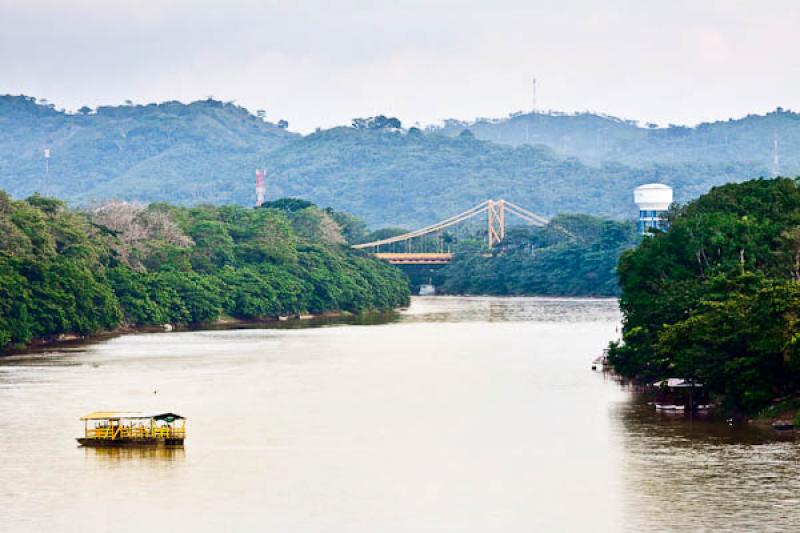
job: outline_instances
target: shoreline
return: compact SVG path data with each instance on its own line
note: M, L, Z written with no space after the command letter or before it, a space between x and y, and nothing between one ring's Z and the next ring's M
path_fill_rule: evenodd
M38 338L23 346L11 347L0 352L0 360L9 357L40 353L56 349L84 346L126 335L196 331L211 331L218 330L256 328L260 326L273 326L264 329L277 329L281 328L292 329L306 325L320 325L346 323L359 317L390 320L397 310L375 310L353 313L346 311L328 311L320 313L306 313L281 316L273 318L247 319L225 316L208 323L147 325L140 326L122 325L112 330L105 330L82 336L74 333L62 334L52 338Z
M709 420L740 423L765 430L772 430L784 435L793 434L800 431L800 396L785 397L756 412L731 411L720 408L717 402L719 398L713 399L715 407L702 416ZM617 382L630 389L632 393L645 399L648 404L652 404L652 397L654 390L649 383L638 378L628 378L615 373L613 366L609 365L607 370L601 371L613 376ZM775 427L775 423L784 424L792 424L793 428L779 429ZM685 412L681 411L678 416L683 416ZM685 414L689 414L688 409Z
M268 318L250 319L222 316L213 322L190 324L170 324L134 326L130 325L121 325L114 329L95 332L84 336L73 333L64 333L52 338L37 338L23 346L9 347L4 350L0 349L0 360L8 357L39 353L54 349L75 347L106 340L124 335L150 333L164 333L184 331L207 331L264 326L292 328L305 324L311 324L341 321L343 323L361 317L387 317L408 306L389 310L371 310L355 313L344 311L327 311L320 313L302 313ZM586 295L582 296L528 295L510 295L502 296L486 294L438 294L434 296L426 296L421 298L504 298L513 299L536 298L552 300L604 300L617 298L612 296L600 296ZM420 298L418 294L411 297Z

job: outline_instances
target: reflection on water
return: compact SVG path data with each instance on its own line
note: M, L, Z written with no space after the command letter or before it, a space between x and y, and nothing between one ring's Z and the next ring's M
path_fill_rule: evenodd
M652 441L663 440L669 441L671 446L693 446L699 444L729 444L760 445L782 440L794 440L795 436L794 432L777 432L771 428L745 423L729 423L707 414L675 413L658 412L642 398L634 396L630 402L616 406L610 415L622 421L628 434L634 436L645 436Z
M143 526L195 531L392 532L755 530L791 530L800 518L800 468L798 444L752 428L699 419L667 418L605 374L590 371L590 362L617 333L619 315L613 300L573 299L417 297L409 309L380 316L346 317L212 330L128 335L64 350L55 350L0 360L0 531L91 531L95 530L140 531ZM78 448L74 439L83 432L80 415L95 410L172 410L189 416L186 448ZM121 509L147 509L147 523L119 519Z
M521 322L525 321L548 322L598 322L619 320L616 306L609 306L609 299L585 298L550 298L512 297L503 298L489 297L456 297L438 296L436 297L418 297L411 308L401 314L402 321L443 322L467 322L472 321L487 322Z
M722 422L684 417L667 417L654 414L652 406L640 403L617 404L610 414L622 423L621 442L626 459L620 474L625 480L626 507L630 530L639 531L687 530L706 531L795 531L800 515L800 450L792 434L782 436L769 429L760 429L751 425L732 425Z
M183 447L169 446L149 446L147 447L81 447L87 461L106 461L110 463L116 463L134 461L146 461L182 463L185 461L185 450Z

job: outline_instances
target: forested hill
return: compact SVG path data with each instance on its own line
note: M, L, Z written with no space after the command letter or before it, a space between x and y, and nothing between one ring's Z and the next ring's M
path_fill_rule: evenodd
M56 110L52 105L24 96L0 96L0 187L17 197L24 197L39 191L73 202L80 199L94 198L93 191L101 189L111 180L128 184L129 190L112 189L108 197L119 197L135 189L137 198L188 203L211 201L224 204L228 199L225 193L234 179L253 181L254 169L265 160L264 154L299 137L232 104L211 100L183 104L178 102L144 105L108 106L71 114ZM45 185L43 148L50 146L50 177Z
M778 108L765 115L752 115L742 118L701 124L695 127L672 125L666 128L659 128L652 124L641 126L636 122L593 113L568 114L560 113L538 113L516 114L504 119L481 119L471 122L447 120L442 127L428 129L455 137L468 128L477 138L513 146L527 144L548 146L560 154L577 157L588 163L614 161L635 166L653 163L670 164L688 162L710 164L748 163L762 169L761 174L767 174L774 170L775 145L777 140L778 172L788 176L800 173L800 114Z
M267 168L268 197L296 196L355 214L374 227L385 225L415 227L450 216L490 197L503 197L546 216L569 212L616 217L632 217L631 188L654 180L672 185L680 202L696 197L714 185L771 173L764 161L715 162L699 156L663 163L639 160L636 165L607 162L590 163L557 153L558 147L500 144L475 138L468 130L454 136L414 128L404 129L396 119L354 120L353 127L339 127L303 136L287 131L285 123L273 124L233 104L209 100L189 104L171 103L106 107L69 114L27 97L0 97L0 186L19 199L40 191L80 206L110 199L195 205L200 203L252 205L254 198L254 168ZM49 178L45 184L43 147L51 147Z
M745 166L654 165L637 169L617 164L591 167L574 158L562 158L546 147L530 146L510 147L479 140L466 133L453 138L442 135L426 135L417 130L335 128L307 136L272 152L270 184L277 196L299 196L358 215L374 226L387 225L411 227L440 220L464 210L488 198L505 198L534 211L549 216L562 212L587 213L616 217L633 216L632 189L641 183L661 181L674 185L680 199L688 199L700 194L712 185L738 179L755 170ZM252 196L250 183L239 181L237 198L245 200Z

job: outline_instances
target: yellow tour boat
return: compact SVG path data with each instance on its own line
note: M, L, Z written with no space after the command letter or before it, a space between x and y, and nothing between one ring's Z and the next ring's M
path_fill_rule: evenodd
M149 446L182 446L186 435L186 420L183 416L169 412L150 415L134 412L99 411L88 414L80 418L84 423L84 437L77 439L81 446L104 447Z

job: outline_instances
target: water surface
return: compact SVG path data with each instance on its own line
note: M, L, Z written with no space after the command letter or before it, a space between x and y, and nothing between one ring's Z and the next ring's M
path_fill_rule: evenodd
M663 419L606 376L590 371L590 362L617 333L619 314L614 300L417 297L410 309L367 326L342 324L294 329L244 329L127 335L79 348L0 359L0 531L140 531L147 530L333 532L501 532L532 531L791 530L800 519L800 456L796 443L724 424ZM188 416L188 440L183 450L99 450L77 448L74 439L83 430L79 415L98 409L172 410Z

